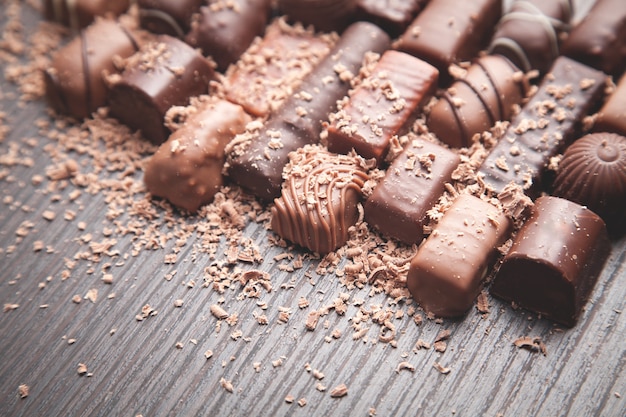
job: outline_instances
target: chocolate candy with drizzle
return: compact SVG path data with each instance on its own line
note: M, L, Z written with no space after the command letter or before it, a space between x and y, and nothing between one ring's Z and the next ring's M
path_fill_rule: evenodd
M539 0L516 0L510 11L503 16L499 23L489 48L489 53L502 55L510 59L514 64L525 72L537 69L542 75L549 70L553 62L560 54L560 47L563 38L571 28L569 22L573 15L573 6L571 0L555 0L551 1Z
M93 22L97 16L118 16L127 11L130 5L130 0L44 0L44 15L47 19L69 27L74 30L78 30L87 26Z
M115 65L115 60L129 57L138 49L137 38L127 29L119 23L105 19L97 19L93 24L83 30L70 42L54 54L49 68L44 71L44 78L46 89L46 98L49 104L55 111L81 119L89 116L98 108L106 104L107 90L103 74L113 74L118 71Z
M272 209L271 229L281 237L317 253L325 254L335 250L341 246L348 240L350 227L354 225L358 219L358 206L362 196L362 188L368 177L367 170L372 167L361 158L355 155L337 155L329 152L319 145L308 145L290 155L290 162L285 168L285 180L280 198L275 199Z
M477 59L468 69L465 75L457 80L446 90L441 94L438 101L432 108L427 119L427 126L441 141L455 148L471 146L473 136L489 129L498 121L509 120L516 106L521 104L528 91L528 84L527 77L506 58L499 56L491 56L487 55Z
M157 34L164 34L176 37L182 39L190 29L191 25L191 19L194 13L198 11L203 3L203 0L137 0L139 12L140 25L145 29Z

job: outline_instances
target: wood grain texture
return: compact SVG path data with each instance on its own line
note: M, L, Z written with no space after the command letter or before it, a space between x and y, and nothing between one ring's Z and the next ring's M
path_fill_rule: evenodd
M264 262L259 266L241 263L242 270L257 268L270 273L273 290L260 295L269 308L262 310L255 299L239 298L241 287L237 283L223 294L202 286L204 268L216 261L195 254L193 241L182 248L175 265L164 264L164 255L170 248L141 252L137 257L109 257L98 263L78 261L67 280L61 278L73 254L86 248L79 237L90 232L99 240L110 222L106 220L104 195L84 193L76 202L67 203L72 186L50 192L30 181L36 175L43 175L51 160L44 148L52 143L37 132L35 121L45 116L45 104L39 100L17 107L16 87L2 79L0 106L11 129L0 145L0 156L17 149L21 158L31 158L33 165L0 165L0 303L20 306L0 314L0 416L164 416L168 415L255 416L364 416L419 415L430 416L626 416L626 237L613 243L612 253L577 326L566 331L535 315L490 298L491 312L484 317L473 308L463 320L425 321L419 327L408 315L395 319L397 347L378 341L380 326L368 322L369 332L362 340L353 340L352 320L360 308L379 307L406 312L411 304L392 300L383 294L370 294L371 288L346 290L334 274L319 276L314 273L318 260L305 260L305 267L292 273L281 270L274 256L284 251L269 244L264 224L250 223L243 232L263 249ZM342 293L351 295L345 315L332 312L322 318L314 332L305 329L307 314L330 303ZM514 347L513 340L522 336L540 337L547 347L547 356ZM443 354L430 348L413 351L418 339L432 344L444 328L452 332ZM219 324L209 309L215 303L240 316L236 325ZM132 236L116 236L121 255L133 246ZM159 313L140 322L135 317L147 303ZM24 22L34 28L39 15L29 7L24 7ZM344 382L349 390L345 397L331 399L330 390ZM292 314L286 324L278 321L279 307L288 307ZM37 240L53 247L52 253L32 251ZM269 325L258 325L253 314L266 313ZM99 292L95 304L83 297L94 287ZM22 239L16 233L25 221L33 223ZM103 270L114 275L113 285L102 284ZM19 384L29 385L29 397L19 398ZM77 218L64 221L63 212L76 209ZM81 362L92 376L80 376L76 370ZM57 213L52 221L42 218L45 209ZM234 392L227 392L219 381L231 381ZM436 362L451 370L445 375L433 367ZM311 304L304 309L297 306L302 296ZM220 246L215 259L223 259L225 247ZM315 379L312 369L322 371L324 379ZM337 328L342 337L325 339ZM84 232L76 228L79 221L87 222ZM34 147L25 143L26 138L37 138ZM176 299L185 300L181 308L174 307ZM405 361L415 370L398 368ZM79 305L71 301L76 294L82 299ZM164 278L173 271L178 273L169 281ZM323 392L315 388L319 382L327 389ZM236 341L232 336L235 330L242 333ZM62 202L54 202L54 194L60 194ZM206 360L205 351L212 350L213 356ZM306 406L296 404L304 397ZM295 402L284 401L289 394Z

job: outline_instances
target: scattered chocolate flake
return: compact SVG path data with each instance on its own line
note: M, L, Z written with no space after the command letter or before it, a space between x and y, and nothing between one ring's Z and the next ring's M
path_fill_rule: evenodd
M222 308L222 307L217 304L213 304L212 306L211 304L210 310L214 317L221 320L225 319L229 317L229 313Z
M96 303L98 295L98 290L96 289L89 289L87 293L84 298L92 302L92 303Z
M82 301L82 297L80 295L76 294L72 297L71 301L75 303L76 304L80 304Z
M284 400L286 401L284 402L291 404L295 401L295 397L292 395L290 394L286 396Z
M316 310L312 311L308 314L305 326L307 330L314 331L317 326L320 315L320 313Z
M213 355L213 351L209 349L204 352L204 355L207 360L211 358Z
M16 310L18 307L19 309L19 304L13 303L5 303L4 305L3 312L7 312L9 311Z
M546 346L542 341L540 337L534 337L522 336L515 340L513 343L516 347L521 348L528 350L532 352L539 352L546 356L547 354L547 350Z
M487 314L490 312L489 307L489 300L487 291L483 290L479 294L477 298L477 309L480 313Z
M315 368L312 372L313 377L319 380L321 380L326 376L322 372L316 369Z
M227 392L232 393L234 392L234 388L232 383L230 380L226 380L226 379L222 377L220 380L220 384Z
M442 366L439 362L435 362L433 365L434 368L438 371L443 374L447 374L451 372L451 368L446 367Z
M297 403L300 407L303 407L307 405L307 401L306 398L303 397L299 399Z
M331 389L330 394L331 398L339 398L344 396L348 394L348 390L347 386L343 383Z
M396 368L396 373L400 373L400 371L404 370L408 370L412 372L416 371L415 370L415 366L409 363L410 362L402 361L404 362L400 362Z
M87 365L83 363L79 363L77 369L77 373L81 376L86 375L88 371L87 366Z
M20 384L18 387L18 395L19 395L21 399L23 399L29 396L30 387L28 385L24 384Z

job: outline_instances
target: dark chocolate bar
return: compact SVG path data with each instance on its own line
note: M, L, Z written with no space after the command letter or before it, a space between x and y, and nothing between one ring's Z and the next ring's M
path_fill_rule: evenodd
M166 112L173 106L183 106L188 104L191 97L207 93L210 81L214 79L214 71L210 63L194 49L180 40L168 35L159 35L156 41L145 44L137 53L127 59L126 66L122 74L110 78L109 103L111 115L133 129L140 130L145 138L156 144L164 142L170 133L164 122Z
M549 73L545 76L536 93L524 106L521 111L512 121L504 136L492 149L478 171L490 189L497 193L501 192L508 183L513 182L521 186L531 195L537 193L542 187L541 178L550 158L563 150L572 142L579 132L583 117L595 110L603 95L606 82L605 74L566 57L560 57L555 62Z
M536 200L532 215L515 237L511 248L504 258L490 290L493 295L535 312L566 326L574 326L596 282L610 251L610 244L604 223L601 218L587 208L564 199L545 195Z
M349 89L351 80L359 70L367 52L382 52L388 48L390 41L388 35L375 25L365 22L357 22L346 29L328 55L304 79L297 92L285 101L281 108L271 115L268 121L235 139L228 153L227 171L232 180L256 196L269 201L280 195L283 168L288 161L288 154L307 144L316 143L323 128L322 124L336 108L336 102L345 96Z
M348 153L353 149L366 159L375 158L380 167L387 153L392 137L417 116L417 112L433 95L437 86L438 70L424 61L402 52L391 50L384 53L367 78L355 89L351 93L347 102L340 105L339 111L331 116L331 123L328 129L328 150L338 153Z
M384 235L409 244L422 242L424 235L423 227L426 219L427 211L431 209L445 190L445 183L451 181L452 173L460 162L460 157L455 153L435 143L418 138L412 141L402 153L396 158L388 169L384 177L367 200L364 207L365 220Z
M415 18L422 9L428 0L357 0L356 19L361 20L369 21L376 24L381 27L394 38L404 32L409 25Z
M164 34L176 37L182 39L191 27L191 20L194 13L196 13L204 2L203 0L137 0L139 11L140 26L145 29L157 34Z
M91 24L97 16L106 17L116 17L127 11L130 5L130 0L44 0L44 15L47 20L51 20L76 30L83 28Z
M286 15L291 22L299 22L305 25L313 25L316 30L328 32L335 31L340 32L345 29L348 25L354 21L354 15L356 8L356 0L278 0L277 3L279 12Z
M521 104L528 91L528 80L517 67L510 63L509 59L495 55L491 56L487 55L477 59L469 68L465 76L457 80L446 90L442 92L437 102L431 109L427 119L427 124L429 131L435 134L444 143L457 148L471 146L474 135L481 133L490 129L496 122L509 120L515 107Z
M98 19L91 25L83 30L71 41L55 53L49 66L44 72L47 102L55 111L80 119L88 117L98 108L106 104L107 88L103 77L104 73L113 74L118 71L114 63L114 58L126 58L135 53L138 48L136 39L131 32L115 21L104 19Z
M626 136L626 75L621 77L615 89L611 94L598 113L597 118L592 129L597 132L611 132Z
M431 234L419 248L410 265L407 277L407 286L414 300L427 312L440 317L457 317L467 313L481 290L484 279L497 258L498 253L497 248L505 242L511 230L511 223L501 210L478 197L461 194L447 210Z

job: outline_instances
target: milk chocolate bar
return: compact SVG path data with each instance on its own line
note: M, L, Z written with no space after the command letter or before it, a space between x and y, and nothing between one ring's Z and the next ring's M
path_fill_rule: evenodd
M487 131L498 121L504 121L509 120L515 107L521 104L528 91L528 79L508 59L495 55L491 56L487 55L477 59L468 69L464 77L456 80L449 88L441 93L437 102L432 108L427 119L427 124L429 131L435 134L444 143L457 148L471 146L474 135Z
M477 197L462 193L447 210L431 234L419 248L411 262L407 278L407 286L414 300L426 311L440 317L455 317L463 315L471 306L479 293L487 274L497 258L498 253L497 249L508 238L511 228L511 223L501 210Z
M376 24L382 28L393 37L397 37L406 30L408 26L415 18L417 14L421 11L428 0L357 0L356 19L361 20L369 21Z
M488 43L494 28L502 13L502 0L470 0L466 1L448 0L434 0L429 2L422 12L415 19L395 44L394 47L424 60L436 67L440 72L440 80L444 82L450 81L448 69L451 65L474 58L483 47Z
M556 61L549 73L545 76L536 93L524 106L521 111L512 121L504 136L492 149L479 169L479 175L483 176L485 183L496 193L501 192L508 183L513 182L521 186L531 195L536 193L542 188L541 179L542 175L551 158L566 148L578 134L583 117L595 110L604 93L606 77L603 73L566 57L560 57Z
M168 35L159 35L156 41L145 44L137 53L127 59L126 66L122 74L110 78L109 103L111 115L133 129L140 130L145 138L156 144L164 142L170 133L164 122L166 112L173 106L183 106L188 104L191 97L207 93L210 81L214 78L214 71L210 63L194 49L180 40Z
M288 16L291 22L299 22L305 25L313 25L316 30L328 32L333 31L342 32L348 25L354 21L354 13L356 9L356 0L278 0L277 3L279 12Z
M409 244L422 242L424 235L423 227L426 220L427 213L435 204L444 191L446 182L450 182L452 174L460 162L460 157L455 153L435 143L418 138L412 141L402 153L396 158L388 169L384 178L375 188L373 192L366 202L364 208L365 221L384 235Z
M202 0L137 0L139 11L140 26L145 29L157 34L164 34L176 37L182 39L190 29L192 16L199 10L204 1Z
M337 155L329 152L319 145L308 145L290 154L290 161L285 170L285 180L280 198L275 199L272 214L271 229L285 239L322 255L337 249L347 241L350 227L354 225L358 218L357 206L361 199L363 186L368 177L367 171L368 167L363 159L355 155Z
M402 52L391 50L384 53L367 78L351 93L348 101L340 106L340 110L331 117L332 121L328 129L328 147L331 152L346 153L353 149L366 159L375 158L380 167L387 153L392 137L400 132L401 128L416 117L417 110L431 98L437 86L438 70L424 61Z
M566 326L574 326L596 282L610 251L610 245L605 225L601 218L585 207L558 197L545 196L537 199L531 216L514 239L512 247L504 258L490 290L493 295L516 304Z
M594 124L593 130L597 132L611 132L626 136L626 75L621 77L616 88L611 94L598 113L597 118Z
M346 29L328 55L305 78L298 89L276 112L272 114L266 123L235 139L228 153L227 171L232 180L256 196L266 200L271 200L279 195L282 181L282 171L288 160L288 154L307 144L318 142L323 127L321 123L327 119L329 114L336 109L336 101L344 97L350 88L350 82L360 68L366 52L383 52L391 44L388 35L375 25L365 22L357 22Z
M549 70L553 62L560 54L560 47L563 39L571 28L569 23L573 15L573 7L572 0L555 0L551 1L539 0L516 0L513 4L511 10L503 16L492 39L489 49L489 53L502 55L510 59L514 64L525 72L537 69L542 75Z
M219 0L210 2L207 6L203 6L193 18L191 28L185 39L188 43L194 47L200 48L205 56L209 56L216 62L218 71L225 71L230 64L234 63L249 46L256 37L262 35L269 18L271 9L271 0Z
M131 32L115 21L104 19L98 19L53 55L50 65L44 72L44 77L46 89L46 98L49 104L55 111L80 119L88 117L98 108L106 104L107 88L103 77L105 73L112 74L118 71L114 63L115 58L126 58L135 53L138 48L137 40Z
M206 98L191 109L193 112L181 127L172 134L167 141L162 144L148 162L145 172L144 179L147 189L153 196L164 197L174 205L192 212L196 211L203 205L212 201L215 194L222 185L222 172L224 161L224 147L237 134L243 132L250 118L240 106L224 100Z
M626 2L622 0L597 0L582 21L573 28L567 40L563 45L562 54L602 71L617 78L621 76L626 68Z
M51 20L76 30L83 28L91 24L97 16L106 17L116 17L127 11L130 5L130 0L44 0L44 15L47 20Z

